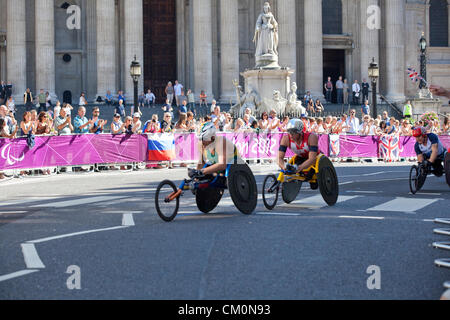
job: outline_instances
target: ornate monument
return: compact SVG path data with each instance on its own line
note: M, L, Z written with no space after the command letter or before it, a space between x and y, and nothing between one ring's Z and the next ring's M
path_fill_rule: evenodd
M280 117L286 114L294 116L299 116L306 111L298 100L296 92L297 88L295 83L291 84L291 78L295 71L280 67L278 59L278 23L271 11L270 5L267 1L263 6L263 11L258 17L255 30L254 42L256 47L255 56L256 65L255 69L245 71L242 74L245 80L246 93L244 94L236 80L234 83L236 90L238 104L232 107L231 111L235 117L242 115L246 108L250 108L255 116L259 116L264 112L268 112L275 110Z

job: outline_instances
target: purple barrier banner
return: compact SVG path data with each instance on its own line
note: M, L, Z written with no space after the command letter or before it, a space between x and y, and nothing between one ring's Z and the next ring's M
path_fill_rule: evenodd
M39 136L35 137L35 148L29 149L26 139L0 139L0 170L23 169L29 169L62 166L71 166L108 163L120 163L141 162L146 161L147 153L147 137L139 135L76 135L72 136Z
M368 158L378 158L378 136L361 136L341 135L339 138L339 152L338 156L345 158L351 157Z

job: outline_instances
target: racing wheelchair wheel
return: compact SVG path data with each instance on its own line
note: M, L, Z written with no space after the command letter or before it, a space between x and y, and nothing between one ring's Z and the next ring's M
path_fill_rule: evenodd
M412 194L415 194L420 191L423 186L425 183L427 176L426 169L421 165L415 165L411 168L410 173L410 177L409 181L410 185L410 190Z
M227 180L228 187L231 197L237 209L244 214L249 215L253 213L257 206L258 195L258 191L256 181L254 176L250 168L245 164L235 164L230 167Z
M269 210L273 210L274 209L276 205L278 200L279 192L280 187L276 176L274 175L270 175L265 178L263 185L263 189L262 194L264 206Z
M197 206L200 211L206 214L210 212L216 208L221 200L224 193L224 189L212 188L206 188L204 189L198 189L195 191L196 199Z
M447 184L450 186L450 149L449 152L447 152L445 157L444 164L446 179Z
M282 184L282 198L285 203L289 204L293 202L297 197L300 191L302 186L302 182L298 181L294 181L290 182L286 182Z
M168 201L169 197L177 193L178 189L173 182L166 180L161 182L156 191L155 198L155 207L160 218L166 222L170 222L174 220L178 212L179 208L179 195L173 201Z
M330 206L334 206L337 202L339 195L339 187L338 178L334 167L330 160L326 156L322 156L319 161L318 171L317 176L317 180L321 194L326 203Z

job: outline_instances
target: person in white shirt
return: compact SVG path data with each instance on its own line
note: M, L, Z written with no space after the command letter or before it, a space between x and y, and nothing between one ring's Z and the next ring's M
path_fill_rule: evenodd
M216 107L217 102L216 100L212 100L212 104L210 108L210 114L213 114Z
M360 84L359 86L358 80L355 80L354 84L352 86L353 98L353 102L356 106L357 105L359 104L359 100L361 89Z
M87 105L87 101L85 97L85 93L81 93L81 95L79 101L79 106L85 106Z
M180 105L179 97L182 95L183 85L178 82L176 79L174 87L174 92L176 100L177 107L181 106Z
M357 134L358 132L360 123L358 118L356 118L356 110L352 109L350 113L350 117L347 119L346 123L348 127L347 132L349 134Z

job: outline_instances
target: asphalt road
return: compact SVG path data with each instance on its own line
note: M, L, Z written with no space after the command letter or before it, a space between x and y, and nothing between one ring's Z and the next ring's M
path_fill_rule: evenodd
M431 244L436 241L446 241L445 237L433 234L433 229L439 227L431 220L450 216L450 189L443 178L430 177L421 193L414 196L409 194L408 180L409 166L364 166L337 166L340 185L340 202L334 207L327 207L318 193L305 185L297 200L291 205L280 204L273 212L266 211L260 199L256 212L249 216L242 215L235 209L227 192L219 207L211 215L200 214L190 192L182 198L179 216L171 223L164 223L157 215L154 208L155 189L161 180L169 178L178 182L186 176L186 170L147 170L136 172L112 172L31 178L0 182L0 299L255 299L438 299L444 290L442 284L450 278L450 270L434 267L434 259L449 257L447 252L433 249ZM269 166L252 166L260 189L266 174L275 172ZM379 289L369 289L368 283L378 285Z

